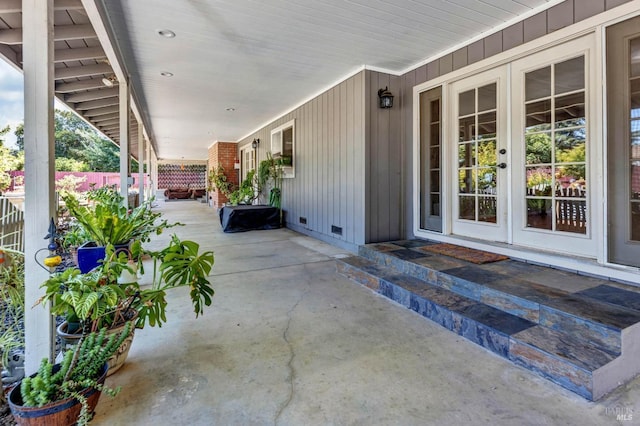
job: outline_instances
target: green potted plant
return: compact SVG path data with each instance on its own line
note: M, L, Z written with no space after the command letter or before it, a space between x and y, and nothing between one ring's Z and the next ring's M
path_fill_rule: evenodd
M62 236L61 240L61 244L63 249L71 254L73 262L77 267L78 263L78 248L84 244L91 240L91 238L87 233L82 226L81 226L76 222L70 225L69 229L66 230Z
M22 325L24 318L24 253L0 247L0 370L2 374L2 386L9 386L21 379L24 372L23 360L24 336L24 329ZM4 393L0 391L0 407L5 405Z
M190 295L196 317L203 313L204 306L209 306L214 292L208 279L215 258L212 251L200 253L198 244L192 241L183 241L174 235L167 247L158 251L145 251L153 260L153 273L151 286L141 288L137 281L136 270L138 266L142 267L142 262L131 263L131 256L123 251L117 252L113 245L106 246L106 258L98 267L84 274L78 268L71 268L59 273L54 273L42 286L46 292L38 303L52 302L51 314L64 316L67 320L58 327L58 332L68 344L78 340L83 332L94 331L106 326L115 333L128 321L135 321L138 328L148 325L161 327L166 320L165 309L167 305L166 292L174 288L185 287L190 288ZM133 331L120 350L116 353L110 362L112 373L118 370L124 362L133 337ZM79 331L70 331L70 321L77 318ZM138 240L132 247L133 255L137 255L142 249Z
M24 426L37 425L86 425L89 421L102 391L114 397L120 389L105 388L104 383L108 371L107 360L116 351L133 326L130 321L121 333L107 336L105 328L84 336L79 344L72 350L65 351L60 364L54 364L44 358L37 372L29 377L24 378L19 385L12 389L8 397L10 409L18 425Z
M161 219L161 213L151 211L152 199L147 200L139 206L130 210L123 205L123 197L113 189L108 187L102 187L88 192L89 205L81 205L77 197L70 193L64 194L62 198L70 214L76 219L78 224L91 240L78 248L78 262L80 270L84 273L96 267L105 255L104 249L109 243L118 248L127 248L131 241L136 240L143 242L149 241L151 234L160 234L165 229L180 225L180 223L171 224L165 219Z

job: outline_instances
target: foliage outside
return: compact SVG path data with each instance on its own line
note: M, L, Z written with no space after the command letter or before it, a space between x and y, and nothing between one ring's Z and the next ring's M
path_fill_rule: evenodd
M24 348L24 329L22 325L24 318L24 254L20 252L15 251L4 248L0 248L0 254L2 257L2 263L0 263L0 371L4 369L8 364L8 357L13 350ZM0 402L4 402L4 393L0 392Z

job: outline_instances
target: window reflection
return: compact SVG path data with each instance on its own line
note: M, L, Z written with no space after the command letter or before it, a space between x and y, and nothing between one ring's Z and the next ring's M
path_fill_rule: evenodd
M525 75L525 104L526 118L524 130L525 134L527 226L540 229L585 234L587 227L586 201L588 185L587 180L587 135L584 57L581 56L530 72Z

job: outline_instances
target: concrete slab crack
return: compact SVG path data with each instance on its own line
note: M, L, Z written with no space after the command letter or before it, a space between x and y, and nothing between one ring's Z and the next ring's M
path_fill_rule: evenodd
M289 349L289 357L287 365L289 372L286 379L289 384L289 392L286 400L279 407L274 419L274 425L277 425L283 412L286 410L293 399L294 395L294 384L296 377L296 372L293 364L295 357L295 350L289 339L289 332L292 321L292 317L293 313L298 306L304 299L307 294L310 290L308 287L300 296L296 302L287 313L287 322L284 330L282 336Z

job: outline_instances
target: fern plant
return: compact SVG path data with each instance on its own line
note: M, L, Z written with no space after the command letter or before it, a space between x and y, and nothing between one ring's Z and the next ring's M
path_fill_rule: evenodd
M123 197L113 189L108 187L102 188L90 191L88 197L90 205L81 205L77 197L69 193L61 195L70 214L76 218L77 222L87 235L100 246L128 244L132 239L147 242L152 234L161 234L164 229L182 225L181 223L170 223L165 219L161 219L161 213L151 211L151 204L154 199L149 199L130 211L122 205Z

